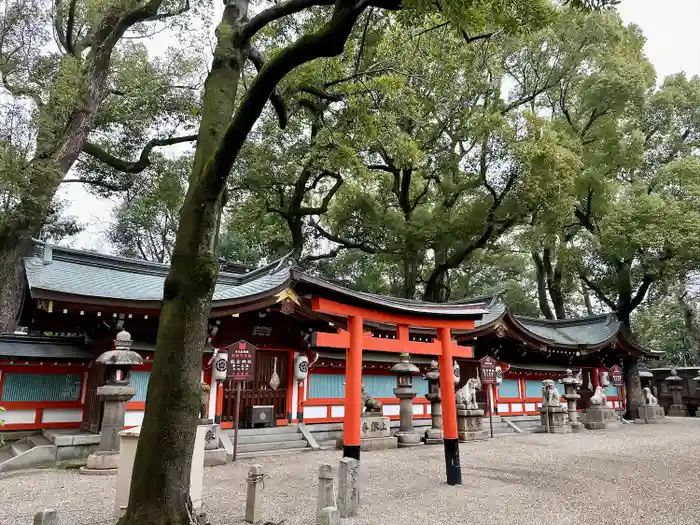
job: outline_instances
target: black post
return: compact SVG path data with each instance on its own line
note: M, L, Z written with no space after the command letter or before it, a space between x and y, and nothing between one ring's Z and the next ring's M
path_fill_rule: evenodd
M238 435L240 415L240 398L241 394L242 382L240 381L236 381L236 400L235 404L234 427L234 435L233 452L233 456L232 461L236 461L237 453Z
M444 446L447 481L448 485L462 485L462 479L459 454L458 439L451 439L443 438Z
M343 450L343 457L351 458L360 461L360 446L348 445L344 445Z
M489 409L489 413L490 433L490 437L493 438L493 425L492 418L493 408L492 404L493 386L491 383L489 386L489 392L487 393Z

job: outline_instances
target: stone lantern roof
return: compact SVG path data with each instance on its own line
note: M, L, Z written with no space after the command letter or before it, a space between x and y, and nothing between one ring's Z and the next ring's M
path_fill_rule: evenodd
M408 353L401 353L399 362L393 366L390 371L398 374L412 374L419 373L419 369L415 365L410 362L410 357Z
M115 349L102 353L96 360L97 363L114 366L131 366L143 364L143 358L137 352L130 350L132 340L129 332L123 330L117 334L115 341Z

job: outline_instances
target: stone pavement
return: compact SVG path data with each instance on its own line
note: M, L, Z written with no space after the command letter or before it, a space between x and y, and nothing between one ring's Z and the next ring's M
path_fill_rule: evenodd
M444 462L442 445L364 453L361 504L358 517L342 520L343 525L403 525L410 523L454 525L468 523L523 525L542 524L572 525L627 524L699 524L700 500L696 495L700 473L700 418L669 418L666 425L625 425L618 429L563 435L518 435L460 445L464 485L452 488L444 483ZM295 456L267 457L206 469L204 483L204 506L212 525L241 524L245 506L246 476L251 463L262 463L267 474L262 499L262 519L277 522L284 518L286 525L312 525L315 519L318 466L327 461L337 467L339 451L324 451ZM114 497L114 477L84 477L73 471L46 470L0 475L0 524L30 524L34 512L46 508L57 508L64 524L80 525L109 523Z

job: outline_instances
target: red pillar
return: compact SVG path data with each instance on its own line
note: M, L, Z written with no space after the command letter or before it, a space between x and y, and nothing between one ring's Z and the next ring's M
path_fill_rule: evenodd
M216 392L216 399L215 422L217 423L221 423L221 417L223 409L223 381L217 381Z
M347 352L346 367L344 422L344 456L360 460L360 448L362 401L362 356L363 318L351 315L348 319L348 330L350 337L350 344Z
M453 365L451 333L449 328L438 328L438 337L441 343L442 351L439 362L440 379L440 391L442 399L443 423L443 437L445 456L447 481L448 485L458 485L462 483L459 455L457 422L455 389L453 373Z

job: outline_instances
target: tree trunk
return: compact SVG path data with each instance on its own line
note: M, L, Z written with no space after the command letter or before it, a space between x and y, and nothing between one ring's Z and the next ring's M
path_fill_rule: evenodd
M590 295L588 289L583 281L580 281L581 294L582 294L587 313L588 316L593 316L594 314L591 301Z
M531 254L535 266L536 272L538 299L539 308L543 316L547 319L555 319L549 304L546 280L546 274L543 262L538 253L534 251Z
M231 167L274 89L286 74L301 65L323 56L332 56L341 53L352 28L365 7L356 7L353 3L337 2L330 21L316 33L303 35L293 44L280 52L263 67L242 99L220 143L216 144L215 152L207 159L200 174L191 182L181 211L176 243L169 272L166 279L154 361L147 397L145 413L133 471L129 506L119 525L189 525L198 521L192 513L189 498L189 477L199 404L202 348L206 340L208 317L219 268L211 246L217 229L219 205ZM226 88L235 94L236 84Z
M234 45L235 38L247 16L246 8L233 5L225 8L221 23L217 29L217 41L212 68L205 82L202 115L189 190L181 212L176 244L169 273L164 286L164 299L159 325L155 359L149 382L146 407L134 468L128 510L119 524L159 525L188 525L197 521L192 512L189 496L191 458L198 416L201 385L200 376L202 348L207 336L207 324L214 288L218 275L218 264L214 255L221 214L222 192L208 198L202 195L200 183L210 157L215 153L234 111L238 84L245 57L244 52Z
M0 293L0 333L12 333L15 329L19 318L25 284L24 277L24 269L22 263L23 257L28 256L32 246L30 241L19 239L10 240L0 248Z
M642 402L642 390L641 381L639 375L639 364L637 359L627 359L623 360L625 385L626 389L626 419L633 420L638 417L638 409Z

